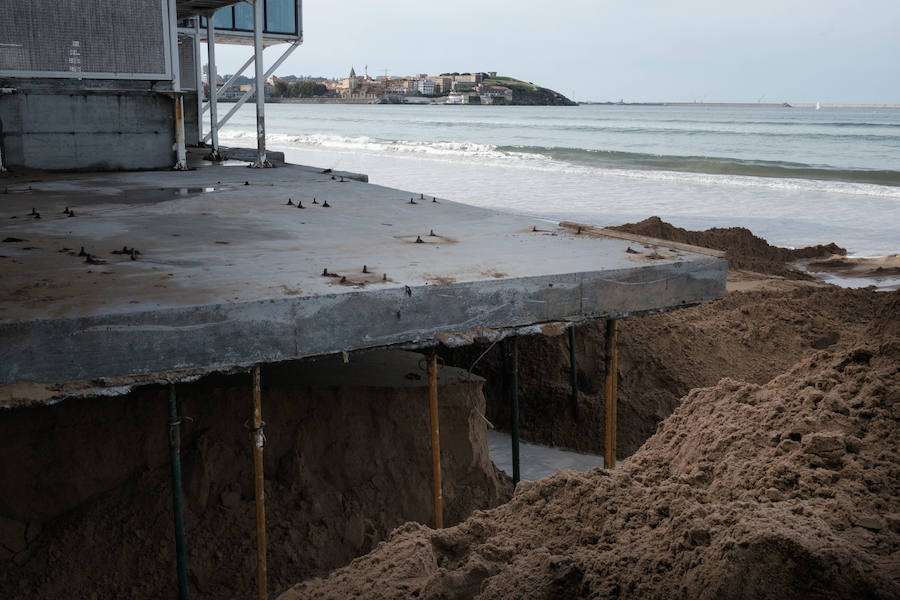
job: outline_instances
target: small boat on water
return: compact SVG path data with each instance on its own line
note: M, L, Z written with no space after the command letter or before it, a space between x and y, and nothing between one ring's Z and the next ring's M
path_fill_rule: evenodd
M821 104L818 102L817 101L815 108L815 110L821 110Z

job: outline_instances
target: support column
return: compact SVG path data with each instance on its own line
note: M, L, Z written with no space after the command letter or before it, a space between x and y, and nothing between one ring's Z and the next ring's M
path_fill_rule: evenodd
M271 163L267 162L266 153L265 126L265 101L264 97L265 79L263 64L263 54L264 48L262 39L263 17L263 0L254 0L254 43L256 102L257 122L257 161L251 166L255 168L272 167Z
M175 387L172 383L169 390L168 414L169 440L171 458L172 478L172 487L177 570L178 578L179 600L188 600L188 592L186 553L182 491L182 477L180 453L180 419L178 415Z
M258 595L259 600L267 600L267 595L266 536L263 449L265 441L264 430L265 423L262 419L261 407L260 368L257 364L252 370L253 388L253 443L255 486L257 533L257 573Z
M437 355L433 352L428 359L427 367L429 386L430 427L432 451L433 483L434 515L435 529L442 529L443 523L442 476L441 472L440 451L439 417L438 410L437 371Z
M574 323L569 326L570 365L571 375L571 409L574 422L579 422L578 401L578 388L577 367L575 337L575 325Z
M518 386L518 353L517 336L512 336L510 343L510 380L512 405L511 410L511 426L513 480L514 486L518 484L520 480L519 435L519 409Z
M218 128L217 99L217 71L215 53L215 32L213 15L211 13L207 17L208 57L210 90L208 104L210 111L210 122L211 150L209 155L205 157L207 160L216 161L221 161L223 158L220 153L219 149Z
M181 87L178 42L176 0L169 0L168 4L169 14L169 31L170 53L172 73L175 120L175 136L176 158L173 170L187 170L187 165L185 144L183 98Z
M608 469L616 469L616 463L617 391L617 319L607 319L605 337L606 367L606 375L605 386L606 402L604 467Z
M194 17L195 21L195 32L193 37L194 45L195 73L195 85L197 93L197 116L198 138L198 145L202 145L203 136L203 97L202 74L202 61L200 51L200 17Z

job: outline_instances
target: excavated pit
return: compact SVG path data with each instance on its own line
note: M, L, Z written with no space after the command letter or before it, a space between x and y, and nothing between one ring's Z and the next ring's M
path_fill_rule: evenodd
M175 553L172 518L167 415L168 388L150 385L123 396L74 400L0 412L0 433L4 455L0 475L0 598L155 598L171 596L175 589ZM394 528L410 520L433 525L432 478L427 384L421 354L393 351L350 355L348 364L339 357L262 366L262 411L266 426L265 467L269 587L274 593L304 578L329 571L370 550ZM212 376L176 387L182 419L182 451L190 589L194 597L255 597L256 546L251 444L246 426L251 413L250 374ZM499 505L511 495L511 483L488 459L481 378L447 366L438 377L445 523L454 525L475 510Z

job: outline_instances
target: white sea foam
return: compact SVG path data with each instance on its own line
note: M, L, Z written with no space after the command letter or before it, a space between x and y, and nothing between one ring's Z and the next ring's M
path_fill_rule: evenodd
M268 145L273 148L320 148L334 152L362 153L403 157L472 162L494 161L506 167L536 169L558 174L606 176L652 181L747 188L761 188L818 193L832 193L900 199L900 188L872 184L822 180L681 172L677 171L577 165L536 153L501 150L496 145L462 141L438 141L382 140L366 136L353 137L321 134L297 135L270 132L267 136ZM255 131L233 131L222 137L223 142L245 145L252 140L255 144Z

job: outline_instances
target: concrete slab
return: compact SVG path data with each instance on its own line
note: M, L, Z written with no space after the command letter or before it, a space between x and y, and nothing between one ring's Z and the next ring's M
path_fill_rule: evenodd
M501 329L653 312L715 299L725 293L726 263L722 257L648 242L614 238L588 227L564 226L369 184L344 175L291 165L275 169L250 169L233 164L180 172L162 171L59 176L31 182L0 180L0 370L0 386L20 382L60 382L190 370L211 371L356 349L402 344L427 345L447 336L485 329Z

